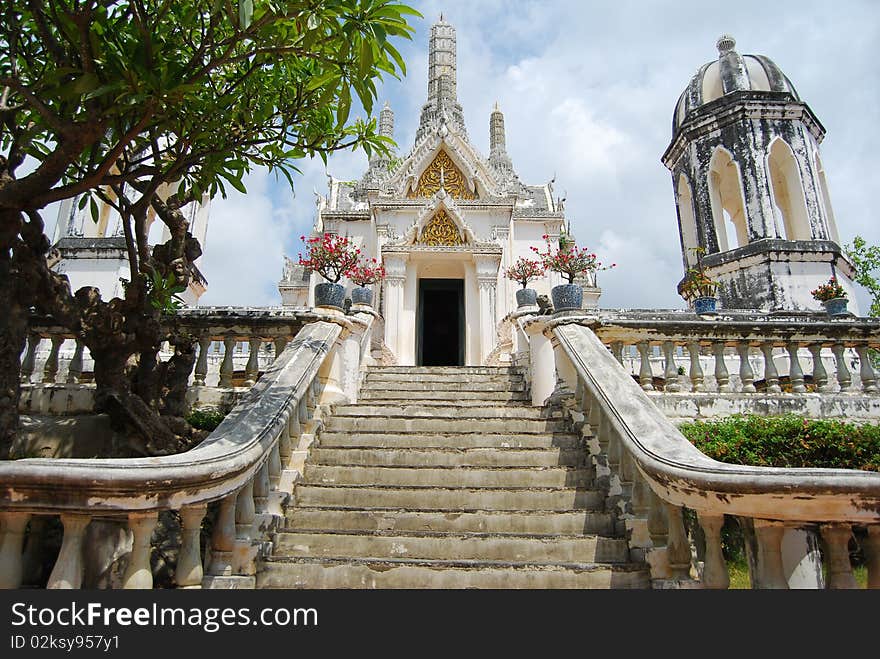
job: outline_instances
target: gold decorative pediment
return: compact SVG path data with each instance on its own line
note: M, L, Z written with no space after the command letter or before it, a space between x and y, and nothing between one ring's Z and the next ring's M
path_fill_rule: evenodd
M443 187L452 198L465 199L475 199L475 194L470 191L465 178L459 169L444 150L440 150L431 163L422 174L415 190L411 191L408 196L409 198L422 197L431 197Z
M418 242L425 245L432 246L451 246L463 244L464 241L458 228L449 216L445 210L441 208L424 227Z

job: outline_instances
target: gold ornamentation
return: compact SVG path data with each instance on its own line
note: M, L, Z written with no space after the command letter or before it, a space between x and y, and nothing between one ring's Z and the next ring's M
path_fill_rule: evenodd
M444 209L440 209L428 223L424 227L422 231L419 243L430 246L446 246L463 244L464 242L458 229L452 220Z
M409 198L422 197L431 197L443 187L452 198L465 199L474 199L475 195L470 190L464 177L461 172L445 151L440 150L437 155L421 176L415 190L409 193Z

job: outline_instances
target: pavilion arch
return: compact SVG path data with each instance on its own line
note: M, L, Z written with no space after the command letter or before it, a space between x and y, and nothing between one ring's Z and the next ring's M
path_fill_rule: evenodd
M712 215L718 243L719 251L725 251L749 243L749 238L740 170L731 153L722 146L717 146L714 151L710 161L708 179ZM728 234L725 219L734 225L735 232Z
M696 258L694 250L699 244L693 200L693 194L691 186L685 174L679 174L677 190L677 200L679 216L685 259L689 266L694 265Z
M821 198L821 202L825 211L826 224L828 229L829 235L832 240L838 243L840 242L832 206L831 204L825 172L819 153L815 150L813 154L819 185Z
M786 240L811 240L812 236L802 181L797 161L789 145L779 137L772 139L768 153L768 168L771 186L772 200L775 208L781 216Z

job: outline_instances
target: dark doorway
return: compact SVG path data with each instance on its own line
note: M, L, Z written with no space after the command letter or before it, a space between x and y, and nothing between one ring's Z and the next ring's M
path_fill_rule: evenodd
M417 364L427 366L455 366L464 364L464 298L463 281L455 279L419 279L418 313Z

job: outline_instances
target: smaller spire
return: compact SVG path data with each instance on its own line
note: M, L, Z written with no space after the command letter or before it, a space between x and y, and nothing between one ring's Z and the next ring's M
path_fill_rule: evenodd
M736 43L735 39L730 34L723 34L717 39L716 45L720 56L723 56L735 49Z
M499 105L499 103L496 99L494 106L494 112L501 112Z
M506 155L506 142L504 117L496 100L494 109L491 114L490 119L490 155L495 155L497 156Z
M379 120L379 129L380 135L393 138L394 128L394 114L388 102L386 101L383 108L380 113Z

